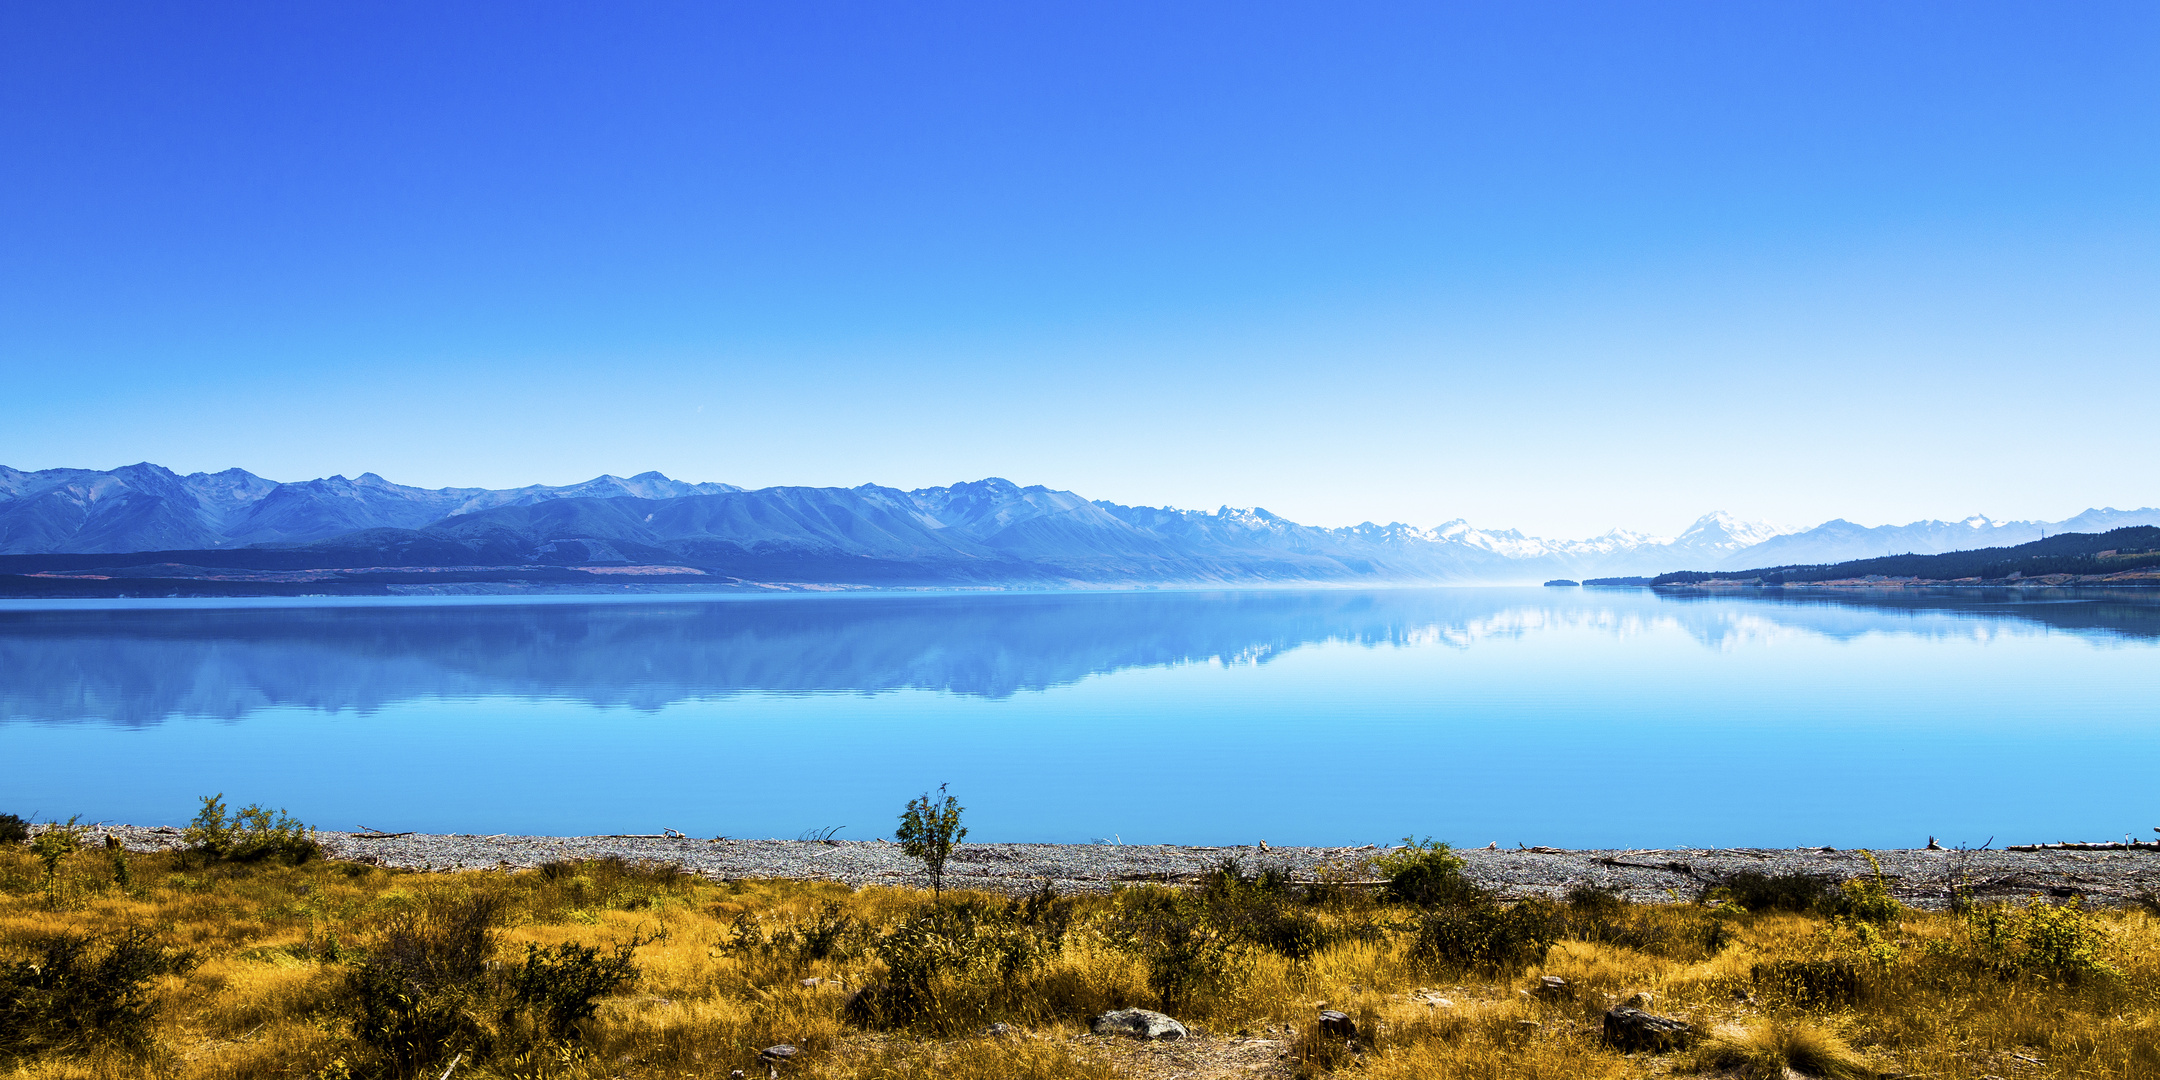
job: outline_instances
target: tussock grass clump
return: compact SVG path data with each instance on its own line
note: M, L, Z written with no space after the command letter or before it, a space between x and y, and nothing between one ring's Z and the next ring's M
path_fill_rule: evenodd
M1865 1058L1830 1030L1807 1022L1765 1022L1744 1029L1716 1034L1694 1052L1688 1064L1696 1072L1717 1071L1742 1080L1785 1080L1788 1069L1823 1080L1866 1080L1878 1075Z

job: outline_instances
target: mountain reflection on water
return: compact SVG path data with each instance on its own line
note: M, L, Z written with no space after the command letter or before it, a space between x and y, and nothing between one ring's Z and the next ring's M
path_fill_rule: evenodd
M271 706L366 712L412 699L498 697L565 700L654 711L676 702L743 694L875 693L911 688L991 699L1039 691L1126 669L1199 663L1258 664L1315 643L1473 648L1482 640L1570 630L1623 636L1677 628L1710 649L1789 634L1850 641L1873 633L1956 639L2046 632L2119 642L2160 639L2160 597L2128 591L1896 590L1834 593L1791 590L1716 596L1623 590L1442 589L788 597L746 600L506 604L419 602L361 606L0 611L0 720L150 725L175 717L239 719Z

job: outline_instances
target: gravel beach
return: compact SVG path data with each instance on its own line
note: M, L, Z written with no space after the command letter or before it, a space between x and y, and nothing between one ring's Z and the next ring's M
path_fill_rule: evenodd
M787 878L829 880L852 885L928 885L919 863L888 842L721 839L657 836L374 835L325 831L317 835L333 858L422 871L515 870L561 859L616 857L673 864L714 879ZM1280 866L1296 880L1369 878L1361 865L1380 848L1226 847L988 843L961 845L947 866L947 886L1016 894L1036 890L1045 879L1061 892L1099 892L1134 882L1186 883L1227 857L1239 858L1249 870ZM1691 897L1705 885L1740 871L1819 874L1842 878L1866 874L1870 867L1859 850L1776 849L1575 850L1526 848L1461 850L1471 879L1509 896L1556 895L1583 881L1618 890L1641 903ZM1945 904L1952 875L1962 875L1978 899L2083 897L2089 904L2117 907L2160 892L2160 843L2112 850L1970 851L1909 849L1874 851L1900 900L1912 906L1937 907ZM91 840L110 833L134 851L181 847L179 829L103 824L94 828Z

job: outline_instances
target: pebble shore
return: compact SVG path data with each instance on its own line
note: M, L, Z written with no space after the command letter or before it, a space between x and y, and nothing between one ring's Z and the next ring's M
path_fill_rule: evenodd
M829 880L852 885L929 885L920 865L890 842L716 839L664 836L376 835L325 831L317 835L332 858L419 871L516 870L556 860L609 857L672 864L713 879L776 878ZM987 843L956 847L947 867L947 886L1014 894L1034 891L1046 880L1059 892L1103 892L1132 882L1190 883L1208 868L1234 856L1249 870L1280 867L1295 880L1365 881L1372 876L1364 862L1381 851L1373 848ZM1791 849L1571 850L1544 848L1461 849L1470 878L1508 896L1555 896L1583 882L1616 889L1637 903L1693 898L1704 886L1736 872L1807 873L1846 878L1870 873L1866 858L1857 850ZM2081 897L2094 906L2120 906L2160 893L2160 844L2114 850L1972 851L1908 849L1874 851L1899 900L1917 907L1943 907L1954 877L1961 877L1979 900ZM133 850L179 848L179 829L101 824L90 839L109 833Z

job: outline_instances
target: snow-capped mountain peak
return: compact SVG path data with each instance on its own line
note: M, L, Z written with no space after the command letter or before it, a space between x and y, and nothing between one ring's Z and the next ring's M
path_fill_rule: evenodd
M1721 510L1706 514L1699 518L1673 542L1676 546L1699 550L1734 551L1753 546L1777 536L1799 531L1793 528L1760 522L1745 521Z

